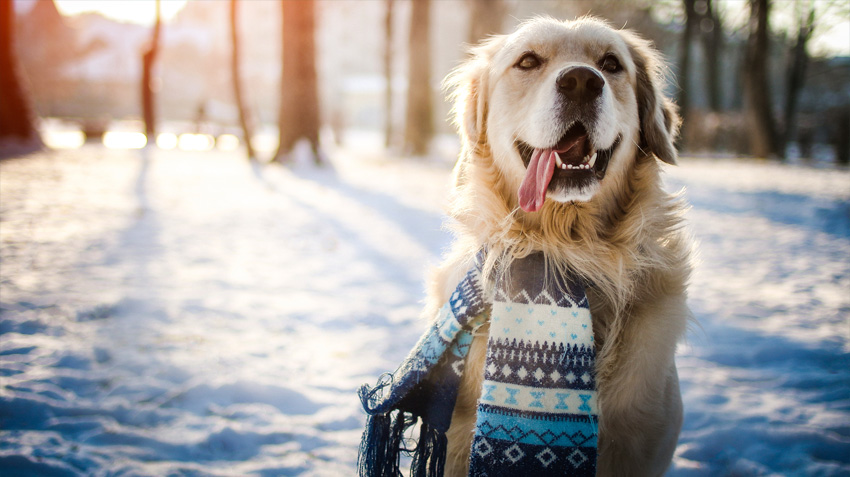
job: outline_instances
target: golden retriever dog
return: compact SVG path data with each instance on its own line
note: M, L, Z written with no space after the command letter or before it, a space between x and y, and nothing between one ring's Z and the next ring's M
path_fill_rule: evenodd
M673 104L662 95L660 56L649 43L630 31L613 29L601 20L586 18L570 21L539 18L524 23L514 34L493 37L471 50L471 57L445 80L455 102L455 118L462 140L462 151L455 169L454 197L450 213L456 223L456 240L444 263L433 274L426 313L433 317L471 265L477 252L486 248L485 277L509 260L542 250L548 267L571 270L586 282L597 352L597 373L600 410L598 475L661 475L670 464L682 422L682 407L674 354L690 315L686 305L686 287L690 271L690 242L682 229L683 201L661 189L661 162L674 164L678 158L673 143L680 122ZM466 475L485 358L488 327L477 332L469 353L448 438L447 476Z

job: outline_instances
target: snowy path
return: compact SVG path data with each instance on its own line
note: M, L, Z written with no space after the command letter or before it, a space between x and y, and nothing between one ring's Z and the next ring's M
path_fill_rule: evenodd
M257 168L224 153L185 153L154 150L118 152L89 147L0 162L0 470L11 475L352 475L363 418L354 389L395 365L419 336L424 274L451 239L441 228L449 171L445 165L365 159L342 150L334 155L338 172ZM687 416L672 475L849 474L850 464L850 173L731 162L692 161L670 171L670 188L686 187L694 208L688 218L700 243L702 262L694 279L691 303L700 324L680 351L679 362Z

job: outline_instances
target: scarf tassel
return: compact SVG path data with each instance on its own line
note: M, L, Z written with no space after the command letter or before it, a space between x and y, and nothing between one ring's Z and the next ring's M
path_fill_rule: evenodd
M411 472L411 477L443 477L446 460L447 448L447 439L445 432L437 429L423 421L420 427L420 435L418 444L412 457Z
M358 463L359 475L363 477L396 477L400 475L400 456L403 449L403 436L406 425L406 420L403 412L389 412L382 414L368 415L366 427L361 440Z
M401 457L403 453L412 457L410 477L440 477L444 473L447 449L447 439L444 431L438 430L423 421L420 427L420 433L417 445L411 450L405 443L404 432L419 421L417 416L401 411L391 411L386 413L368 416L365 431L362 437L359 451L358 468L360 477L397 477L401 475Z

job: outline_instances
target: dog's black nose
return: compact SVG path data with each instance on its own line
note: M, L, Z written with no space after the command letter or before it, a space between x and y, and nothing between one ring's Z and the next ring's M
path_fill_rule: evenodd
M604 78L594 70L588 67L580 66L574 66L564 69L556 80L558 91L568 99L580 103L592 101L598 97L601 93L605 84Z

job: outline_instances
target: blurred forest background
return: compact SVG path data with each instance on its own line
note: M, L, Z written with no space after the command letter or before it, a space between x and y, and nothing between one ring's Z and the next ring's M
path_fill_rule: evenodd
M668 94L676 100L685 119L679 147L688 153L718 153L787 160L847 164L850 157L850 3L842 0L680 0L534 0L415 0L163 1L168 18L153 19L160 2L127 2L146 11L151 23L114 20L94 11L65 15L75 1L14 0L2 2L0 137L7 153L44 144L54 147L75 147L87 140L104 140L106 145L136 147L155 142L159 147L189 149L244 148L249 157L286 162L300 138L310 142L315 160L322 162L321 140L345 142L347 130L369 130L383 135L387 147L404 155L427 156L434 136L452 132L440 80L465 57L464 46L494 33L511 32L521 20L537 15L571 18L587 14L605 17L614 25L634 29L652 40L666 56L670 68Z

